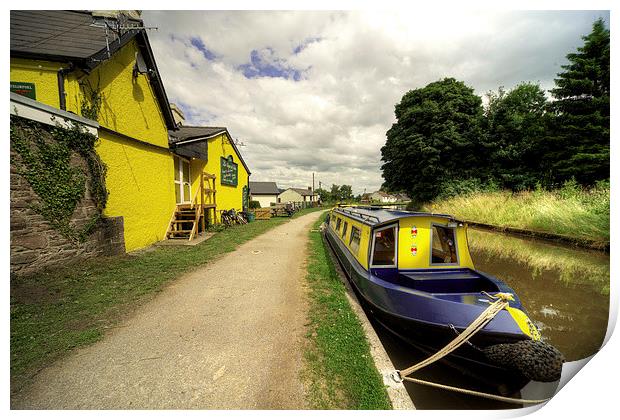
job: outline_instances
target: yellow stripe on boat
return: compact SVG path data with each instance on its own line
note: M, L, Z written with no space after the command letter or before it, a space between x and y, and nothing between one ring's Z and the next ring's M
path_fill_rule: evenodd
M523 333L530 337L533 340L537 341L541 339L540 333L538 330L526 314L522 311L516 308L508 307L507 309L510 314Z

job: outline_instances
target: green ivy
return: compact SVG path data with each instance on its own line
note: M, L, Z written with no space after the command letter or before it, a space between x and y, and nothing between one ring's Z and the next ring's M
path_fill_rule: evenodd
M44 217L61 234L72 241L78 243L83 242L97 226L106 203L108 194L105 184L106 167L95 152L95 144L97 137L87 131L78 123L67 121L69 127L65 128L58 124L51 128L30 120L11 115L10 130L11 147L22 159L14 159L13 163L20 174L25 177L42 202L33 204L32 208ZM87 184L98 211L83 227L75 227L70 222L77 206L86 193ZM72 164L72 157L75 153L86 161L87 168Z

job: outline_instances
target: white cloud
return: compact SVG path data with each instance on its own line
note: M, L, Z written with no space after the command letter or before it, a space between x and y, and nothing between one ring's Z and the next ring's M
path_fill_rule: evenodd
M540 82L543 88L549 89L567 54L581 44L580 36L589 32L592 22L600 16L609 20L608 12L480 12L432 13L359 11L355 12L273 12L269 11L237 12L208 11L178 12L143 12L145 24L160 28L149 35L169 99L182 107L190 124L228 127L232 135L247 145L240 149L252 172L251 180L276 181L280 187L311 185L313 171L323 185L352 184L355 193L377 190L381 184L380 149L385 142L385 134L394 120L394 106L407 91L445 77L454 77L464 81L480 94L503 85L509 88L523 81ZM201 51L190 42L197 37L209 52ZM283 76L247 78L257 73Z

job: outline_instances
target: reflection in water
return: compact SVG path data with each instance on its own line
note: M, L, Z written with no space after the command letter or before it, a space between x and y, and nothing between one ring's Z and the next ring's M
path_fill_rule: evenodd
M600 348L606 332L609 303L610 260L607 254L583 250L531 239L525 239L493 232L470 229L468 234L471 253L476 269L494 275L509 284L520 297L529 315L541 331L543 339L555 346L563 353L569 362L590 356ZM517 408L513 405L428 387L407 382L405 385L417 409L486 409ZM416 372L415 376L422 379L493 393L496 391L441 363L437 363ZM373 322L376 331L396 368L401 369L409 367L427 356L407 345Z
M610 262L607 254L558 245L531 239L518 238L493 232L469 229L469 238L470 250L475 265L478 270L494 275L509 284L521 299L530 317L539 328L545 340L559 349L569 362L591 356L600 348L606 332L609 309L609 298Z

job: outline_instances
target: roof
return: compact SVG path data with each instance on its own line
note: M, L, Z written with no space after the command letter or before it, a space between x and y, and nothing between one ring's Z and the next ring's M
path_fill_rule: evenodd
M172 146L183 143L188 143L202 141L224 134L228 137L230 143L247 172L249 176L251 173L241 154L226 127L191 126L181 125L175 130L169 130L169 141Z
M455 221L457 220L451 215L422 212L416 212L400 210L393 210L370 206L351 206L347 207L340 207L335 209L336 212L343 214L371 226L381 225L398 220L402 218L413 217L435 217L446 218Z
M171 142L175 143L195 140L197 141L202 140L222 134L228 130L224 127L217 127L195 126L181 126L177 129L168 131L171 137Z
M250 193L254 195L279 195L279 189L275 182L256 182L250 181L249 185L250 189Z
M79 68L88 73L104 62L113 54L132 40L135 39L149 70L147 74L154 90L168 128L176 127L162 81L158 71L146 32L142 27L142 21L122 15L117 18L105 17L95 17L88 11L36 10L10 10L10 53L12 57L68 62L71 66Z
M317 193L313 193L311 190L300 188L289 188L284 190L285 191L292 190L303 196L309 196L318 195Z

